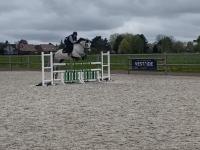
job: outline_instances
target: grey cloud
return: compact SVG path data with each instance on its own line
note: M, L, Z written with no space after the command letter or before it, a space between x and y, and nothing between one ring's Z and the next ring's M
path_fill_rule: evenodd
M19 38L23 37L30 40L34 40L39 42L54 41L58 41L68 34L75 30L84 33L84 36L96 36L96 34L108 35L118 31L123 32L130 32L135 34L140 33L144 33L151 39L158 34L171 34L182 39L187 39L196 38L200 23L200 0L166 0L168 1L160 0L28 0L10 0L1 2L0 9L0 31L3 35L0 36L0 41L5 41L4 36L8 40L19 40Z
M54 32L44 31L26 30L18 32L10 31L5 34L10 37L12 37L16 39L23 39L36 41L49 42L58 42L58 39L61 39L61 37L58 33Z

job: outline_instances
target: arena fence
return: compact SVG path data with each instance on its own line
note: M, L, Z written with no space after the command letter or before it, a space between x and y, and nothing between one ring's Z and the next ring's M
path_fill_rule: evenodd
M111 57L111 70L119 70L128 71L130 66L129 65L129 59L132 58L152 58L156 59L165 58L165 62L161 61L158 62L158 71L165 72L195 72L200 73L200 54L198 53L182 53L178 54L112 54ZM0 58L0 70L11 70L9 71L16 70L41 70L41 59L40 55L1 55ZM100 60L100 55L90 55L86 61L96 61Z

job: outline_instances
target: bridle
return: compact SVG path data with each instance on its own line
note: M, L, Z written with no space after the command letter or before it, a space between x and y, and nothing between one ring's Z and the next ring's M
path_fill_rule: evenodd
M90 48L91 47L87 44L91 41L88 40L84 40L84 44L80 43L82 42L79 43L82 47L84 50L84 52L88 52L88 51Z

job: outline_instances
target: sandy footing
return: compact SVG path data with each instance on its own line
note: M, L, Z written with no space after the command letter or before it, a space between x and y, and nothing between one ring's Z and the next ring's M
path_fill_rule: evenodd
M0 72L0 150L24 150L28 149L39 150L61 150L65 149L76 150L94 149L109 150L177 150L191 150L200 148L200 77L147 75L122 75L118 74L112 76L112 81L99 83L92 82L84 84L73 84L44 87L39 87L33 86L41 80L41 72Z

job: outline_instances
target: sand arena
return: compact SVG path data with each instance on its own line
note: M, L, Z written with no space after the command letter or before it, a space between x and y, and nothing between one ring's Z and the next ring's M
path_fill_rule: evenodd
M41 81L41 72L30 72L0 72L0 150L22 150L29 149L38 150L42 149L57 150L69 149L76 150L92 149L111 150L119 150L124 149L137 150L153 150L157 149L162 150L178 149L182 150L195 149L200 149L200 77L145 75L121 75L123 74L112 75L112 81L100 83L92 82L84 84L73 84L44 87L39 87L33 86Z

